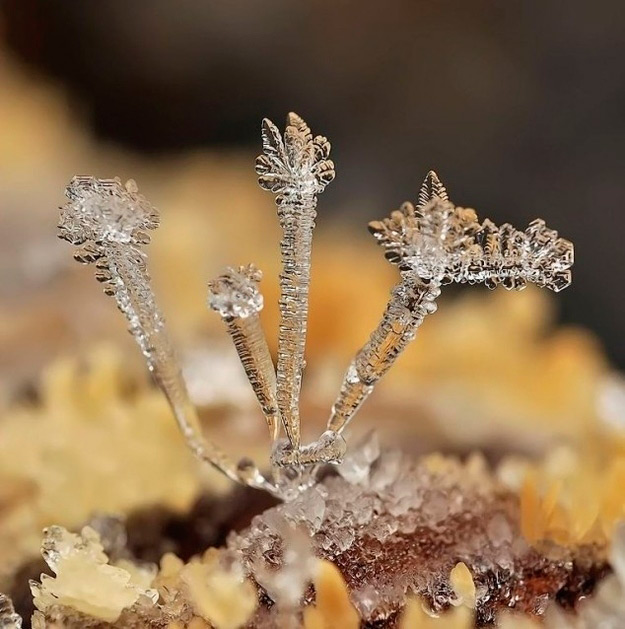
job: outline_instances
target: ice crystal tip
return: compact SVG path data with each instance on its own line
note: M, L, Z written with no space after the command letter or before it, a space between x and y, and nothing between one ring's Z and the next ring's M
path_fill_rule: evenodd
M209 307L219 313L221 317L228 319L241 318L246 318L261 311L263 307L263 297L259 290L258 285L262 277L261 271L251 264L235 268L229 267L219 276L209 283L209 296L208 301Z
M502 284L506 289L522 289L528 281L557 292L570 285L574 253L572 243L558 236L557 232L548 228L541 219L533 220L525 231L520 231L508 224L497 226L487 219L480 223L474 210L457 207L446 198L446 191L436 174L430 171L420 191L418 204L405 203L387 218L369 223L369 229L384 250L386 258L402 270L415 272L422 279L447 283L451 282L470 283L484 282L490 289Z
M422 184L419 192L418 199L417 208L421 209L435 197L437 197L444 201L448 201L448 196L447 191L435 171L430 170Z
M97 250L102 243L112 243L140 245L149 243L147 231L158 227L159 217L157 210L139 193L135 181L129 180L124 186L119 179L99 179L88 176L75 176L64 192L69 200L61 209L58 236L74 245L85 245L85 250L76 257L83 262L94 262L98 257Z
M286 128L283 136L274 123L267 119L263 120L261 129L263 152L256 160L256 169L261 187L267 190L289 196L311 196L322 192L335 176L334 163L329 158L331 144L325 136L313 136L307 124L297 114L291 113L287 117Z

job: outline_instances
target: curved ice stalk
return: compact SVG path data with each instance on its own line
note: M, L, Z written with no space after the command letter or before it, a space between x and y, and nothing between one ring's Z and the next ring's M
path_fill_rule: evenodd
M203 436L197 412L189 397L179 364L166 331L164 319L155 301L146 264L146 256L139 246L149 243L148 230L158 227L158 215L155 209L138 191L133 181L123 186L119 180L99 180L92 177L75 177L65 192L70 201L62 209L59 227L59 237L79 247L74 256L81 263L96 263L96 279L104 283L104 292L114 297L120 310L128 320L129 330L139 345L156 382L166 396L189 447L201 459L209 463L230 478L247 485L273 490L255 466L246 460L236 463L218 447Z
M245 267L229 268L221 275L209 283L209 306L220 314L227 327L247 376L258 400L266 420L272 442L276 441L280 428L280 416L276 396L276 379L274 367L266 340L262 330L259 314L263 306L263 298L258 286L263 274L252 264Z
M314 137L305 122L294 113L289 113L284 138L272 122L265 119L262 126L263 154L257 158L256 167L261 187L275 193L279 220L284 232L280 247L283 267L280 276L280 315L277 369L277 401L284 426L293 450L298 451L301 442L300 431L299 404L307 328L312 238L316 215L317 195L335 178L334 165L329 158L330 144L324 136Z

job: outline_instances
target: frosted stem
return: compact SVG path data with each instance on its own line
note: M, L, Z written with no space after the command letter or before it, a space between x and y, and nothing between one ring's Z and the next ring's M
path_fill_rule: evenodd
M128 320L130 332L138 343L156 382L166 396L179 426L190 448L200 459L209 463L230 478L244 484L270 490L267 482L251 462L244 460L237 464L218 447L204 437L196 410L190 399L181 372L181 368L167 334L164 319L155 301L146 264L146 256L139 246L150 242L145 229L153 229L158 226L158 213L138 192L134 182L128 182L124 188L119 180L100 180L84 177L73 178L66 193L70 201L62 210L58 236L73 244L82 246L75 254L75 258L82 263L96 263L96 278L103 283L105 293L114 297L120 310Z
M391 367L397 358L414 338L417 330L426 316L436 310L435 300L440 293L439 283L433 282L426 283L406 273L402 275L402 281L393 288L390 299L381 321L370 337L368 341L355 356L346 373L337 398L332 408L328 426L329 430L341 433L373 390L376 383Z
M263 306L263 298L257 286L263 276L256 267L251 265L235 269L229 268L220 276L209 284L210 292L209 305L220 314L226 325L245 371L260 405L266 420L272 442L276 441L280 428L280 416L276 394L276 379L274 367L266 340L260 322L259 313Z
M285 217L282 221L284 233L280 248L282 256L283 269L280 275L280 315L277 368L277 398L280 411L285 420L285 431L295 451L300 447L301 436L300 431L299 400L304 363L304 358L307 329L312 239L316 203L314 198L300 200L298 209L294 203L279 208L280 214Z
M299 409L299 399L302 377L307 327L312 235L316 213L317 196L334 177L334 163L328 159L331 145L323 135L314 137L305 122L297 114L289 113L284 138L272 122L265 119L262 126L263 154L257 158L256 167L261 187L276 193L279 220L283 230L281 249L283 269L280 275L280 317L277 370L277 401L287 436L294 451L298 451L301 443Z

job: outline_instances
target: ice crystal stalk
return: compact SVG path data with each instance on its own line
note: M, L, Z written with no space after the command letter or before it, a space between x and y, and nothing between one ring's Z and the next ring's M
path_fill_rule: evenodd
M260 322L259 314L263 306L263 299L257 286L263 275L253 264L236 269L229 268L216 279L209 283L210 294L209 299L209 306L220 314L232 339L242 364L266 419L272 441L278 438L280 427L280 416L276 396L276 379L274 367L266 340Z
M440 293L439 283L433 282L426 283L413 276L405 275L400 283L395 286L380 323L372 333L369 340L357 354L347 370L338 396L333 406L328 424L328 429L335 432L341 432L373 390L376 383L391 367L397 358L414 338L418 328L428 314L435 312L436 308L435 300Z
M257 158L256 166L260 186L275 193L279 219L283 232L280 248L283 268L280 274L280 317L277 368L277 400L286 433L294 451L298 451L301 443L300 430L299 404L307 328L312 238L316 214L317 196L334 177L334 164L329 160L330 144L324 136L313 137L309 128L299 116L289 113L284 138L272 122L265 119L262 126L263 154Z
M197 412L189 397L179 364L167 333L164 319L156 303L150 284L150 279L146 266L146 255L140 247L150 242L146 230L158 227L158 213L145 198L139 195L135 184L131 180L124 187L119 180L99 180L92 177L75 177L65 192L70 201L62 209L58 236L79 247L74 256L81 263L96 263L96 279L104 283L104 292L114 297L120 310L127 319L130 332L140 347L155 381L164 393L172 409L177 422L191 450L201 459L209 463L232 479L255 487L265 487L266 483L256 468L247 461L236 464L218 447L203 436Z

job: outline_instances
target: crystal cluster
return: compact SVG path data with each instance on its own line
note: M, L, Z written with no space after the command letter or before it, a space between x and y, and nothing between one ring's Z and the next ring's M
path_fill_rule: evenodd
M150 287L143 251L139 247L150 241L144 230L156 227L158 216L131 182L124 187L119 180L100 180L77 176L66 190L69 202L62 210L58 236L80 247L75 258L84 263L96 262L96 277L106 284L105 292L114 296L147 360L150 369L167 398L189 447L200 457L232 479L290 501L315 482L318 472L327 464L341 464L347 448L342 432L376 385L415 336L425 317L435 311L442 284L453 281L521 288L529 281L558 291L568 285L573 257L573 246L537 220L523 233L507 225L497 228L488 220L480 224L474 211L453 206L436 174L430 171L421 189L417 206L407 203L389 218L371 225L372 233L401 272L401 280L393 290L382 320L349 366L329 418L326 431L313 443L302 445L299 406L307 328L312 242L318 196L335 177L328 138L313 135L303 119L291 112L283 135L273 123L265 119L262 128L263 154L255 161L260 185L275 194L283 237L281 242L280 309L277 362L275 371L258 317L263 301L257 285L261 276L254 266L230 269L210 284L209 304L224 320L266 419L272 443L272 475L266 478L248 457L235 461L202 434L196 409L192 403Z

